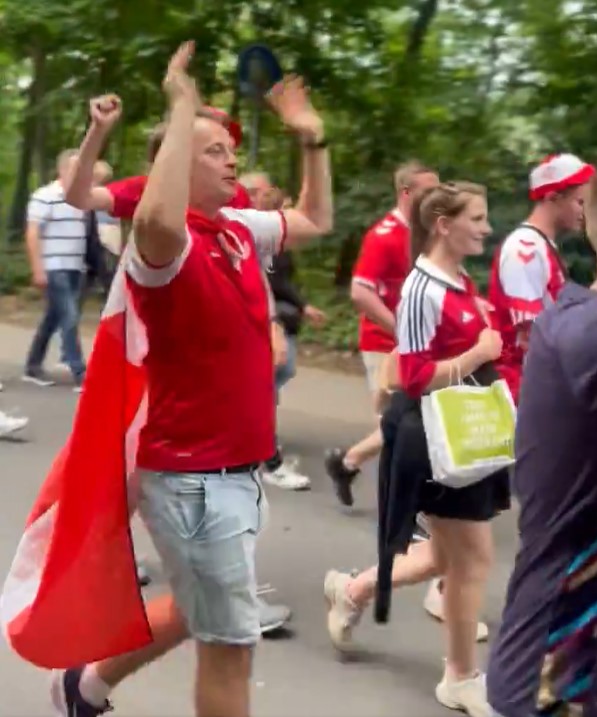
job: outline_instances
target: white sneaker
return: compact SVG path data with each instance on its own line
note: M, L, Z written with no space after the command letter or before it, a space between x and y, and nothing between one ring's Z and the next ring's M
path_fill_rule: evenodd
M423 605L426 612L437 621L444 622L445 620L443 601L443 597L440 588L441 577L431 580L428 591L425 597ZM489 632L488 626L483 622L479 621L477 625L477 629L476 642L484 642L488 640Z
M10 416L5 413L0 411L0 437L3 437L19 431L23 429L28 425L29 419L24 417L14 417Z
M448 676L446 671L441 682L437 685L435 693L439 703L450 709L464 712L471 717L491 717L495 714L487 701L485 674L479 672L475 677L462 680L455 680Z
M300 491L310 489L311 485L310 479L306 476L301 474L296 470L298 465L298 460L294 459L288 459L274 471L263 470L262 476L265 483L287 490Z
M358 623L362 615L362 610L352 602L347 593L347 585L351 579L351 575L332 570L326 574L324 585L324 594L328 607L327 626L329 636L335 648L341 651L348 651L352 646L352 630Z

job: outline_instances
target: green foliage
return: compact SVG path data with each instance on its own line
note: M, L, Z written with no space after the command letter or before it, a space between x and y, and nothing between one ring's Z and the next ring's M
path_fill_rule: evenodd
M31 275L26 256L23 251L9 251L0 249L0 294L12 294L30 285L31 281Z
M327 313L327 322L324 327L316 329L305 323L300 336L301 343L316 343L333 350L356 351L358 321L354 308L346 291L334 290L329 282L325 289L311 290L307 287L306 295L311 303Z
M597 142L589 112L597 92L597 0L392 0L292 0L282 3L271 0L180 0L174 4L153 0L69 0L0 0L0 114L3 130L0 136L0 250L9 234L16 247L22 246L24 212L29 191L52 177L55 156L62 148L78 145L86 126L88 98L99 93L118 91L124 102L124 118L105 151L118 176L144 171L146 133L162 116L165 108L160 83L168 57L180 41L192 36L198 46L194 69L207 101L235 112L250 135L252 109L235 90L236 52L250 41L266 42L280 54L285 70L303 73L312 87L314 100L324 115L333 150L336 221L335 234L306 251L300 261L304 286L333 317L322 337L336 346L347 346L354 337L354 316L345 293L363 231L393 205L392 171L397 163L415 156L436 167L445 178L466 178L488 185L494 243L528 213L526 186L529 166L547 152L566 149L583 154L588 160L597 158ZM296 146L267 111L259 119L259 165L295 196L300 186L300 161ZM569 242L563 250L575 276L592 279L593 261L582 243ZM2 286L22 283L22 261L1 256ZM488 258L473 263L472 270L484 285ZM247 144L240 154L241 170L246 165Z

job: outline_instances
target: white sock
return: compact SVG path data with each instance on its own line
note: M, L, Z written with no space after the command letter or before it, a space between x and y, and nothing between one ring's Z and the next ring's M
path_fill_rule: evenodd
M99 708L103 707L112 688L104 682L98 675L94 665L90 665L85 667L82 673L79 685L80 692L83 698L92 705Z
M344 457L342 462L344 467L345 468L349 471L353 471L358 470L359 466L353 461L349 460L348 461L346 457Z

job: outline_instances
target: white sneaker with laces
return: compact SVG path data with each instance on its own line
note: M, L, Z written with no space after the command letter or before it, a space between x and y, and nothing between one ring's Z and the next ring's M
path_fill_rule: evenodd
M309 490L311 486L310 479L306 476L301 474L297 471L298 463L298 459L287 459L274 471L263 470L262 476L265 483L287 490L299 491L304 490Z
M17 432L23 429L28 425L29 419L24 417L14 417L0 411L0 437L6 436Z
M328 608L327 626L329 636L335 648L341 651L349 651L352 646L352 630L358 623L362 615L362 610L352 602L347 593L347 587L352 575L332 570L326 574L324 585L324 593Z
M445 621L443 598L440 588L441 578L436 578L431 581L428 591L425 597L423 605L426 612L437 621L441 622ZM477 629L476 642L484 642L488 640L489 632L488 626L483 622L479 621L477 625Z
M480 672L473 677L461 680L456 680L448 675L446 671L442 680L437 686L435 692L438 702L449 709L464 712L471 717L493 717L494 713L487 700L485 674Z

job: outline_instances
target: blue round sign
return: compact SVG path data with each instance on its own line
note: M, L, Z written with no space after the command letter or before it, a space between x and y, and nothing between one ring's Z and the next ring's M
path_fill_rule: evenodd
M283 72L280 64L274 53L266 45L254 44L244 49L239 55L237 71L239 86L241 93L255 98L261 98L278 82L283 78Z

